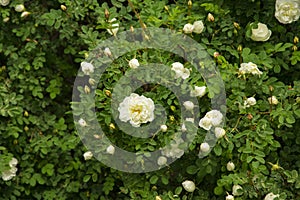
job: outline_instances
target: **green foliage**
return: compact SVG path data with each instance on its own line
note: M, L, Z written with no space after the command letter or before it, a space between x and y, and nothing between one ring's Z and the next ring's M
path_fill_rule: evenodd
M271 192L280 195L280 199L300 199L300 193L300 80L300 43L295 41L295 36L300 37L300 20L286 25L279 23L274 16L275 8L275 1L246 0L242 1L207 0L193 1L191 7L186 0L171 1L137 0L113 0L109 1L85 0L24 1L16 0L0 8L0 174L9 169L9 162L14 156L19 161L17 175L9 181L0 180L0 199L154 199L158 196L162 199L214 199L224 199L227 193L232 193L232 186L237 184L243 186L243 195L234 199L263 199L265 195ZM198 158L199 146L207 133L199 127L197 136L185 154L171 165L156 171L143 174L129 174L114 170L102 164L95 159L84 160L83 154L86 150L75 130L72 114L79 116L85 108L73 106L72 97L73 84L80 64L99 43L112 36L105 30L112 27L109 21L115 17L119 24L119 32L132 28L140 28L143 23L148 27L168 28L181 33L184 25L199 20L203 21L205 28L201 34L187 34L203 46L215 61L225 84L227 99L226 136L220 139L209 155L203 158ZM114 144L131 151L154 151L168 142L180 124L180 106L174 93L159 85L138 88L137 92L153 99L164 106L167 116L168 132L146 140L131 137L120 130L112 119L110 107L111 93L116 83L128 69L128 59L137 58L141 64L154 63L162 63L169 66L174 62L181 62L191 70L190 82L201 87L206 84L200 74L193 74L194 69L190 63L184 63L183 59L162 50L142 49L135 52L131 52L115 60L103 75L95 93L97 117L105 132ZM265 42L252 42L250 24L254 22L266 23L272 31L270 39ZM240 75L238 71L240 63L254 62L263 73L259 76L251 75ZM205 96L199 99L201 117L211 109L210 98L220 90L216 87ZM193 180L197 189L192 193L185 191L181 184L184 180ZM30 14L24 17L14 9L17 4L24 4L25 8ZM257 101L256 105L243 109L245 99L253 96ZM228 172L225 165L230 161L235 162L235 171ZM273 106L267 99L275 95L279 103ZM75 88L75 96L84 95L84 88ZM207 19L208 12L214 15L214 22ZM213 58L215 52L221 54ZM161 38L160 43L166 42Z

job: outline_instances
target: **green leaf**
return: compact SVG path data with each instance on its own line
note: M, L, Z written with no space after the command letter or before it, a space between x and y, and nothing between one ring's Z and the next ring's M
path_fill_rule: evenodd
M260 162L260 163L265 164L265 160L261 157L257 156L254 158Z
M92 175L85 175L83 178L83 182L88 182L90 180L91 176Z
M217 145L213 148L216 155L219 156L222 154L222 149L221 145Z
M149 182L152 184L156 184L159 178L157 175L153 175L150 179Z
M182 188L183 187L179 186L175 189L175 192L173 192L177 195L178 195L182 192Z
M192 166L188 166L186 170L186 171L188 174L192 174L192 175L197 173L199 169L200 168L194 165L190 165Z
M214 193L217 195L222 195L224 191L223 189L224 188L219 186L214 188Z
M287 123L291 124L295 123L296 120L295 119L292 115L289 115L286 119Z
M168 185L169 181L169 180L166 176L162 176L161 179L162 183L166 185Z
M298 110L294 110L294 114L298 117L300 117L300 109L296 109Z
M247 163L250 163L252 161L254 157L252 156L248 156L247 159Z

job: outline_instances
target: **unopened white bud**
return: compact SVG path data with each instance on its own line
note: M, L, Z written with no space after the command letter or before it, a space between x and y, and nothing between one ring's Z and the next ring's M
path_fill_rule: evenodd
M22 11L21 18L22 18L26 17L31 14L29 13L31 12L24 11L23 13Z
M227 170L229 171L233 171L235 168L235 164L234 163L230 161L230 162L227 163Z
M200 150L203 152L207 152L211 149L210 148L209 144L205 142L204 144L203 142L200 146Z
M115 150L114 146L110 145L109 145L106 150L106 152L112 155L114 154Z
M165 125L161 125L161 127L160 128L162 132L166 132L167 130L167 126Z
M195 189L195 185L193 181L191 181L187 180L183 182L182 185L187 192L193 192Z

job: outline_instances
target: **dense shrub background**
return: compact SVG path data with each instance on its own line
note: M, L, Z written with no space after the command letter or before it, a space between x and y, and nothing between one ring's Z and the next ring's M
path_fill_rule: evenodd
M244 189L244 195L235 199L262 199L268 193L280 194L281 199L300 199L300 131L300 50L300 43L293 40L296 36L300 37L300 21L285 25L279 23L274 16L275 2L271 0L261 1L255 0L235 1L231 0L193 1L191 7L186 0L173 1L131 0L132 6L125 0L100 1L92 0L77 0L29 1L13 0L6 6L1 6L0 41L0 172L8 168L8 162L13 156L19 160L17 176L9 181L0 180L0 199L155 199L159 196L163 199L225 199L226 192L231 193L232 184L240 184ZM203 20L206 29L200 34L192 34L193 38L205 47L212 56L217 51L221 55L215 59L226 86L227 100L226 138L220 140L211 154L203 159L197 157L200 141L189 152L170 166L155 172L143 174L127 174L108 168L95 159L85 161L82 155L86 151L75 130L70 104L72 97L73 83L81 62L88 56L88 51L96 47L98 43L110 36L106 29L110 26L108 20L116 17L120 26L118 31L141 27L136 12L147 27L163 27L182 32L183 26L196 20ZM249 25L252 21L266 23L273 34L267 42L255 42L250 39ZM263 76L238 77L238 69L240 62L255 62L263 72ZM186 179L193 180L198 188L192 193L185 192L180 184ZM245 98L255 96L258 104L245 110L238 108ZM30 15L23 17L13 8L18 4L23 4ZM236 166L235 172L227 172L226 167L227 161L233 161ZM275 106L269 104L267 98L276 95L280 103ZM171 58L159 53L159 60L170 62ZM207 13L213 13L215 21L210 23L207 19ZM140 52L136 58L144 60L145 54ZM105 96L105 88L99 87L99 92ZM119 64L128 65L124 59ZM105 8L109 13L109 17L105 16ZM209 110L209 105L205 104L205 111ZM66 6L66 10L61 9L61 5ZM117 135L114 140L119 140Z

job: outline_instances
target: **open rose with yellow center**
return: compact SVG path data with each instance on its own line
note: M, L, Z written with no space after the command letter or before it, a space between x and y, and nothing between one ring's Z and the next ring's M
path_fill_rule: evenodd
M275 16L278 21L283 24L288 24L298 20L300 16L300 1L294 0L278 0L276 1L275 10Z
M139 127L142 123L145 123L153 121L154 117L154 110L155 108L154 103L151 98L146 98L146 97L142 95L140 97L137 93L132 93L130 96L125 98L119 105L118 109L119 113L120 113L119 118L121 121L125 122L129 121L131 125L135 127Z

